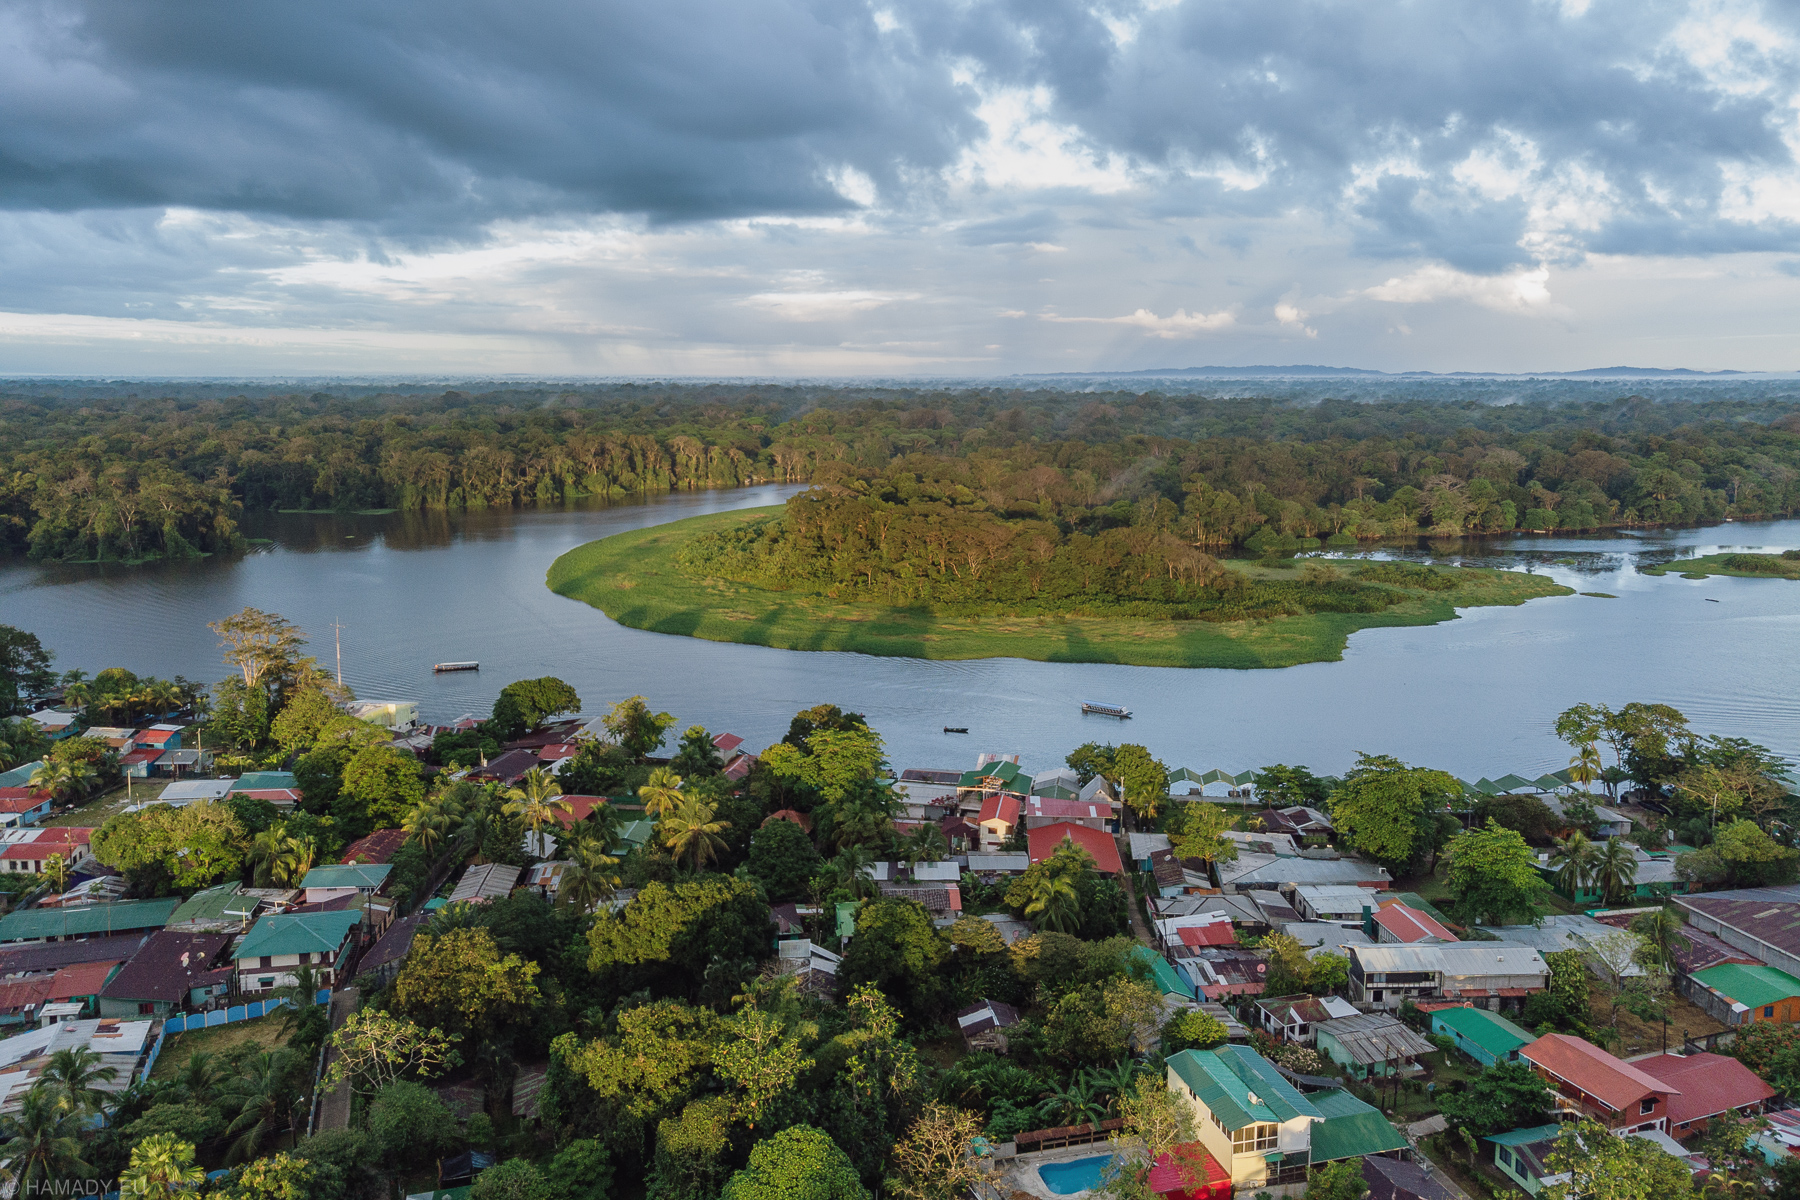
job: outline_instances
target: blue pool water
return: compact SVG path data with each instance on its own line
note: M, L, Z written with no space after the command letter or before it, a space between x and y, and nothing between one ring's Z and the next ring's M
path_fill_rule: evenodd
M1046 1164L1038 1167L1038 1173L1050 1191L1058 1195L1070 1195L1098 1187L1113 1155L1105 1154L1058 1163Z

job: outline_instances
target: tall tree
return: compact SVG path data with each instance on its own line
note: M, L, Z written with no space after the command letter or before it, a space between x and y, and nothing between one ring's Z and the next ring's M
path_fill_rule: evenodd
M1406 869L1436 834L1437 815L1451 798L1461 793L1461 785L1446 772L1411 767L1390 756L1360 754L1355 768L1345 778L1343 785L1331 795L1329 805L1338 836L1349 846L1398 873Z
M666 733L675 723L675 718L667 712L652 712L644 696L632 696L616 703L603 718L603 724L624 752L635 761L639 761L660 745Z
M1537 905L1547 888L1536 870L1536 856L1520 834L1490 819L1484 828L1467 830L1450 843L1447 883L1455 911L1462 920L1487 923L1535 922L1539 917Z
M205 1180L206 1170L195 1162L195 1147L171 1133L150 1135L132 1148L129 1165L119 1178L121 1197L151 1200L160 1197L170 1197Z
M1152 756L1145 747L1133 744L1123 744L1118 747L1113 759L1114 779L1120 786L1122 802L1137 815L1152 820L1160 810L1167 797L1169 783L1167 768Z
M9 625L0 624L0 718L28 711L26 700L49 692L55 684L55 678L50 670L53 654L45 649L36 635Z
M1601 890L1605 904L1618 904L1634 890L1637 871L1637 861L1633 853L1634 847L1622 838L1614 837L1604 841L1593 863L1594 880Z
M725 850L725 842L721 835L731 823L716 818L716 807L696 797L685 797L675 810L664 814L658 826L664 844L678 861L685 858L696 873Z
M208 624L219 637L226 662L238 668L246 687L255 688L262 685L266 691L270 682L294 673L301 649L306 643L304 633L285 618L249 606L239 612Z

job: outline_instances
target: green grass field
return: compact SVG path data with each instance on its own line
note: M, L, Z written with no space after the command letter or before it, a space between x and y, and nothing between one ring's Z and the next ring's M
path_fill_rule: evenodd
M814 592L780 591L730 581L691 578L675 563L675 551L689 537L768 515L778 509L764 508L698 517L587 543L560 556L548 570L547 585L559 594L588 603L627 627L712 640L802 650L841 651L932 659L1008 657L1057 662L1099 662L1149 666L1251 668L1277 667L1340 659L1350 634L1364 628L1429 625L1455 618L1455 607L1516 605L1537 597L1573 594L1547 578L1519 573L1453 568L1462 584L1452 593L1403 590L1409 599L1378 614L1321 614L1225 624L1144 619L1069 617L952 617L921 609L901 609L842 602ZM1231 564L1255 576L1266 568Z
M1780 573L1733 569L1724 565L1724 560L1742 552L1728 552L1687 559L1677 559L1664 564L1639 568L1642 574L1660 576L1676 572L1683 578L1696 579L1714 576L1760 579L1800 579L1800 561L1788 561L1783 564L1788 569ZM1756 557L1774 557L1760 555Z

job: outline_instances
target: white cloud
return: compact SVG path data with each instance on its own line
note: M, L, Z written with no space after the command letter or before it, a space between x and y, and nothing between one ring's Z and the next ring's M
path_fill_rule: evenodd
M835 319L887 305L899 301L919 299L918 295L854 290L782 292L763 292L746 297L743 303L750 306L765 309L785 319L799 321L819 321Z
M1140 308L1128 315L1112 317L1063 316L1052 314L1041 314L1040 320L1059 323L1083 323L1121 325L1139 328L1158 338L1171 339L1191 338L1200 334L1222 330L1235 324L1235 315L1229 311L1190 314L1184 309L1178 309L1168 317L1160 317L1148 309Z
M1293 328L1311 338L1318 338L1318 330L1305 324L1308 315L1307 311L1293 305L1283 302L1274 306L1274 314L1281 325Z
M1378 301L1405 304L1425 304L1451 300L1463 300L1500 312L1535 314L1551 311L1553 301L1547 286L1549 269L1541 267L1508 275L1484 276L1461 272L1439 264L1428 264L1404 276L1391 278L1379 285L1365 289L1362 294Z

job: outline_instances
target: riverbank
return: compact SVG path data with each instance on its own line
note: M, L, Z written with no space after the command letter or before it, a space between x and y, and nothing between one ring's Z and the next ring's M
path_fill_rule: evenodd
M1678 559L1662 564L1640 566L1640 574L1659 576L1677 572L1682 578L1697 579L1715 576L1756 579L1800 579L1800 560L1782 558L1775 555L1734 551L1717 553L1693 558Z
M688 539L780 511L770 507L697 517L586 543L562 555L551 565L546 582L555 593L588 603L626 627L710 640L796 650L844 651L878 656L952 660L1008 657L1047 662L1172 667L1272 668L1341 659L1350 634L1362 629L1430 625L1455 619L1457 607L1517 605L1536 598L1574 593L1546 577L1507 571L1437 568L1455 575L1459 585L1450 592L1395 587L1406 599L1380 613L1327 613L1228 623L1052 615L1029 617L955 617L931 612L842 602L818 593L774 590L729 580L692 578L677 564L676 553ZM1231 563L1231 568L1254 576L1270 570L1253 564Z

